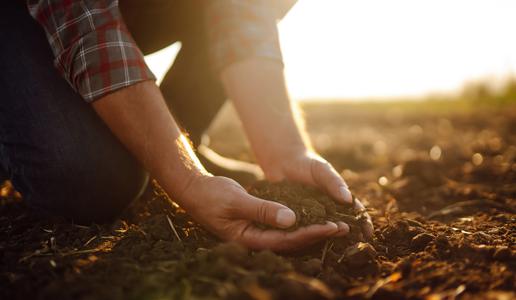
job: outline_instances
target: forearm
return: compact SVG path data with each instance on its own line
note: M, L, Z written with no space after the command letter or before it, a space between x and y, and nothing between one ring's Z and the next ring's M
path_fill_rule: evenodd
M221 76L226 90L235 105L258 161L263 166L270 165L295 152L302 152L311 148L309 141L304 130L301 117L297 111L297 107L290 100L286 87L282 65L278 62L271 60L259 58L254 58L231 65L222 71Z
M225 87L241 118L258 161L264 172L267 179L274 181L289 180L315 186L325 190L328 194L345 203L352 203L351 193L339 173L323 158L316 154L312 147L302 122L301 116L297 113L295 104L291 102L287 92L281 63L270 60L257 58L231 65L222 72L222 77Z
M193 152L187 140L181 133L175 121L169 111L157 86L151 81L145 81L117 91L93 102L93 108L115 135L159 182L168 193L178 198L187 186L192 177L206 173Z

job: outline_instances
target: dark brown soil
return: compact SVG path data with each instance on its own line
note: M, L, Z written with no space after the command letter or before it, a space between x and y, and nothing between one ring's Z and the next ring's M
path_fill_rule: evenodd
M353 191L369 208L375 227L374 239L368 242L347 238L331 239L294 254L280 255L267 251L253 252L231 243L222 243L197 225L155 185L114 224L82 226L30 210L10 186L4 184L0 191L0 299L353 299L515 299L516 265L516 108L509 107L493 110L485 109L454 113L433 111L425 107L410 111L333 104L307 107L307 123L316 148L340 171ZM299 187L269 186L262 183L259 191L292 206L300 218L298 226L338 219L337 212L347 207L334 206L317 192ZM211 139L220 143L211 145L221 152L245 159L249 156L244 143L232 129L223 127L223 133ZM303 209L293 201L302 201ZM357 214L342 212L356 218Z
M328 221L336 222L341 220L350 226L350 233L357 239L361 239L362 231L362 227L367 220L366 211L358 209L351 205L338 204L327 195L312 187L305 186L301 184L289 182L283 182L271 184L266 181L262 181L254 183L249 190L250 194L260 198L280 203L292 209L296 215L296 223L285 230L292 231L304 226L315 224L324 224ZM266 228L270 227L259 224L257 225ZM352 201L355 201L355 196Z

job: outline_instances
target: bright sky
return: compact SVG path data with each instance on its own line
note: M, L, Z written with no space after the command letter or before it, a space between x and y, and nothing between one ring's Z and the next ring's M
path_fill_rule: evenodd
M516 1L512 0L301 0L280 24L280 36L286 68L285 72L290 92L294 99L327 98L355 98L417 96L433 92L446 92L460 88L466 80L488 77L497 78L516 74ZM158 78L165 71L172 56L178 51L179 46L175 45L147 59Z

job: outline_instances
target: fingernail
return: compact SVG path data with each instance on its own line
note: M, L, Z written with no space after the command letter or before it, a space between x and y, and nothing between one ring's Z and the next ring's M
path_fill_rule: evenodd
M334 228L331 228L334 230L335 228L338 232L338 225L336 223L329 221L328 222L327 220L326 225L330 225Z
M343 200L347 203L351 204L352 202L352 197L351 193L349 189L343 186L339 188L341 189L340 190Z
M343 222L338 222L337 224L339 231L339 235L345 235L349 233L350 231L350 229L349 225Z
M295 222L296 218L295 214L292 210L284 208L278 210L276 217L276 222L279 226L283 227L287 227L292 226Z

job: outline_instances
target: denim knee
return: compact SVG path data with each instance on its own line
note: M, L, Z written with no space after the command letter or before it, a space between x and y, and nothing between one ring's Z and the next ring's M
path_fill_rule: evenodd
M143 194L148 182L148 175L142 167L135 161L125 161L118 159L85 163L78 163L74 161L62 161L59 166L45 169L36 175L22 174L13 178L16 187L21 190L24 201L36 209L43 210L52 214L67 217L78 223L89 223L94 222L101 223L111 221L120 215L128 205Z
M42 28L36 24L29 14L25 5L16 1L7 1L0 11L0 36L2 41L10 41L0 45L0 88L2 92L0 110L0 165L28 204L58 214L70 217L79 222L108 221L118 215L133 200L141 193L147 182L147 174L134 158L116 138L95 112L93 108L82 99L60 75L53 64L54 57Z

